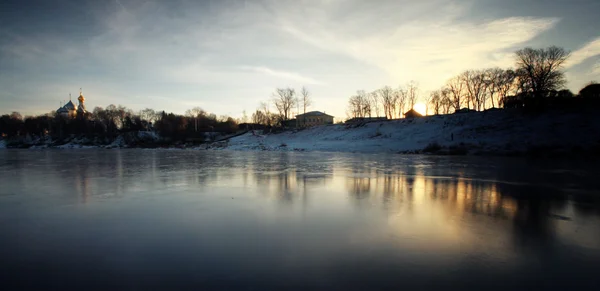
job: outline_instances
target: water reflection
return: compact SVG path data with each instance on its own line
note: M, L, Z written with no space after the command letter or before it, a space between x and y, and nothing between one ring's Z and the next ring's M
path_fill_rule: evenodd
M520 221L535 221L558 218L554 213L563 212L569 200L577 199L572 206L577 213L583 215L598 215L597 197L577 193L587 193L596 189L572 189L573 181L581 178L580 174L571 176L562 173L559 186L536 182L538 172L530 172L528 176L534 183L522 183L523 164L518 160L514 167L481 168L480 164L475 167L467 167L468 162L456 163L455 159L440 161L437 157L413 159L366 156L351 157L347 155L335 154L263 153L243 153L221 152L217 154L187 151L165 151L143 150L101 151L3 151L2 156L6 182L26 189L39 186L39 182L53 181L51 187L61 189L60 193L80 197L82 202L87 202L91 196L126 195L152 188L171 189L181 187L198 189L208 187L231 185L249 188L258 187L265 196L289 202L305 199L314 189L343 187L353 200L368 199L384 208L393 209L395 204L410 203L434 203L439 200L448 211ZM20 175L17 180L10 179L9 173ZM508 174L515 168L521 169L518 174ZM592 180L594 173L590 171L588 180ZM32 181L31 177L42 177Z
M152 259L156 265L179 266L199 266L212 272L260 277L256 272L290 280L290 274L328 275L328 280L366 275L393 284L399 276L416 285L412 278L442 278L466 270L463 279L482 272L525 272L549 255L554 255L553 271L560 269L565 261L580 262L587 258L600 259L600 217L598 197L590 194L600 189L596 181L597 169L568 164L468 158L310 153L258 153L149 150L74 150L70 151L0 151L0 180L0 239L7 244L5 255L17 249L25 256L41 249L51 253L56 248L67 254L78 251L60 247L73 244L98 246L99 257L120 254L115 260L143 269L153 264L134 263ZM257 260L269 262L271 267L254 264L243 272L236 268ZM166 262L156 258L156 252L180 255L178 261L165 254ZM42 246L31 243L35 238L54 243ZM43 228L30 221L44 221ZM204 266L207 257L211 266Z

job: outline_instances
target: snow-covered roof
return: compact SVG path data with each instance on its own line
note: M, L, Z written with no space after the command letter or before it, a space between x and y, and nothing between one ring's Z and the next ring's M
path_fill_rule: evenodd
M74 104L73 105L72 101L69 101L65 106L64 104L64 108L68 110L75 110L76 108Z
M65 107L60 107L57 111L57 113L67 113L70 111L64 108Z
M296 115L297 117L310 116L325 116L334 117L332 116L319 111L310 111L312 112L307 112L304 114L300 114Z

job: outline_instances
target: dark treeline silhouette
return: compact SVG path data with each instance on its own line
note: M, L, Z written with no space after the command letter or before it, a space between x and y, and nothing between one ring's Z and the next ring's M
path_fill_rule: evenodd
M224 134L236 132L238 128L237 121L230 117L224 116L218 117L199 108L188 110L185 115L181 115L154 110L149 108L136 112L123 106L110 105L105 108L95 107L93 111L75 115L65 115L54 112L37 116L30 116L24 117L17 112L0 116L0 136L7 138L20 136L41 137L48 137L59 141L69 137L78 136L90 138L98 138L102 141L108 142L123 133L141 131L157 131L162 137L172 141L203 141L208 137L217 134Z
M448 114L465 110L474 110L481 111L491 108L524 108L531 111L537 111L549 109L576 109L593 108L600 105L600 85L592 82L576 94L564 88L566 81L565 75L561 68L570 55L564 49L553 46L545 49L524 48L515 52L516 63L514 68L505 69L499 68L492 68L477 70L468 70L448 80L440 89L432 91L427 97L422 98L427 108L427 114ZM395 88L387 86L369 93L361 90L349 98L347 114L349 118L360 118L384 116L389 119L400 118L408 109L412 109L419 97L418 84L411 82L406 85Z

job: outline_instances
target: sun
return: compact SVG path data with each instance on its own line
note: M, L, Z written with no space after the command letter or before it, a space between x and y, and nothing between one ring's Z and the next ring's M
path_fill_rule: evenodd
M426 109L427 109L425 104L421 103L416 103L413 107L413 109L422 115L426 115Z

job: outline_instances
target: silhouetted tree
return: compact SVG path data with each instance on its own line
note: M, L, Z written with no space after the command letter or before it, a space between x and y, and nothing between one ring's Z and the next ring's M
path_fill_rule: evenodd
M441 104L442 112L445 114L449 114L452 107L452 101L450 98L450 90L447 88L443 88L440 90L441 100Z
M308 107L309 107L312 105L312 101L310 95L310 93L306 87L302 87L301 92L300 90L301 100L301 104L303 108L303 113L305 114Z
M393 91L394 96L393 98L396 110L394 110L395 112L395 117L399 118L403 115L406 102L407 102L408 96L408 91L399 86L394 92Z
M480 70L469 70L464 72L459 76L460 80L464 84L463 86L467 99L467 107L472 108L476 110L484 110L483 106L485 103L486 92L487 88L486 87L485 72ZM469 101L472 106L473 107L469 107Z
M511 70L504 70L500 75L499 74L493 82L498 94L498 102L499 106L503 104L504 100L510 93L516 89L515 81L517 77L515 71Z
M409 103L410 109L413 109L416 102L418 98L418 84L414 81L410 81L406 86L406 95ZM403 108L399 109L403 111ZM399 113L403 115L403 112Z
M579 96L583 97L584 98L593 98L597 99L600 98L600 84L593 82L591 82L591 83L587 85L579 91Z
M348 107L348 115L353 118L358 118L371 117L371 103L367 95L363 90L359 90L356 95L351 96L349 100Z
M274 98L273 102L278 111L281 117L282 121L289 120L291 116L291 112L295 105L297 101L295 97L295 90L291 88L277 88L274 94Z
M391 87L387 86L386 86L377 91L380 97L381 102L383 105L384 112L387 118L391 119L395 117L394 116L396 105L396 100L395 96L394 91Z
M459 76L456 76L447 81L447 90L451 102L450 103L455 112L460 110L463 103L464 83Z
M560 47L553 46L543 49L525 48L517 51L516 54L517 59L516 66L521 72L520 79L521 77L522 87L527 88L532 94L533 98L545 97L549 91L559 89L563 87L566 81L564 73L561 69L564 63L569 56L569 52Z
M370 103L370 106L374 114L378 117L380 116L380 101L378 95L376 91L372 91L374 92L368 93L368 96L367 96Z
M429 107L434 111L432 112L436 115L441 113L442 105L442 97L441 90L435 90L430 93L430 97L428 101Z

